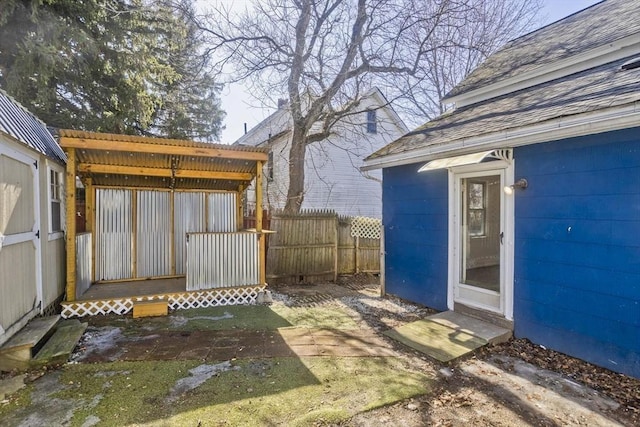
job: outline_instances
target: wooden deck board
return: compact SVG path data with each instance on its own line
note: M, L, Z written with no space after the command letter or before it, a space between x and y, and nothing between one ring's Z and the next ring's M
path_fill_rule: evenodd
M166 294L184 292L186 291L186 278L172 278L170 279L158 279L139 281L132 281L100 284L100 283L92 285L77 301L110 299L160 294Z
M87 323L82 323L77 320L64 320L59 326L54 334L33 359L35 363L40 364L63 362L67 360L73 351L88 325Z

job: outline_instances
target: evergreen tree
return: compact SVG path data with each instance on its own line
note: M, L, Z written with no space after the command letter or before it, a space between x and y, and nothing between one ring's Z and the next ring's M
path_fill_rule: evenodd
M114 0L4 0L0 15L0 86L50 126L96 131L206 140L218 140L224 114L220 109L218 95L221 88L214 80L204 56L200 55L201 46L197 29L187 17L192 9L191 0L182 0L178 9L168 1Z

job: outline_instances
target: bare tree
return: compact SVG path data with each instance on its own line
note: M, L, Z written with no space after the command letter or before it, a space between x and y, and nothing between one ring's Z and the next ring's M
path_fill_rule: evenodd
M485 9L485 0L267 0L253 2L243 11L239 12L220 6L210 12L200 24L209 36L210 49L221 59L218 64L222 71L233 72L233 81L243 81L254 96L267 102L284 95L288 98L292 122L292 141L289 156L289 184L285 212L299 212L304 197L305 155L308 145L330 137L334 124L358 111L361 97L374 85L393 89L386 91L390 102L398 101L422 103L420 87L433 85L443 70L432 72L431 63L436 63L441 52L449 52L460 46L470 55L492 50L476 44L474 38L481 33L465 27L473 22L481 22L483 34L488 34L492 27L478 17L494 18ZM504 2L522 6L528 0L491 0L497 7ZM439 88L433 93L427 93L435 100ZM455 39L462 34L468 34L466 39ZM430 116L414 109L425 119ZM523 17L515 20L521 26Z
M449 21L439 27L428 42L431 47L425 54L415 75L409 76L402 88L408 88L407 92L397 94L398 98L394 106L411 128L419 125L445 112L445 107L440 100L467 75L491 54L514 38L531 30L540 24L539 14L542 4L540 0L468 0L466 14L448 17Z

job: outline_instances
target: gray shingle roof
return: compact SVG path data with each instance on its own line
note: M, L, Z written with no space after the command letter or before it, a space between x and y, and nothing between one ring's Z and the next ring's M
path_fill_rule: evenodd
M0 132L4 133L12 137L26 145L50 158L66 163L66 157L63 151L48 130L46 125L8 95L4 91L0 90Z
M620 60L556 80L458 109L438 117L370 155L368 160L427 147L445 145L465 138L474 137L524 126L538 124L552 119L579 114L632 103L640 101L640 68L624 71L619 67L630 58Z
M640 31L640 0L605 0L573 15L509 42L506 46L491 56L450 92L445 98L471 91L507 78L515 76L623 38Z

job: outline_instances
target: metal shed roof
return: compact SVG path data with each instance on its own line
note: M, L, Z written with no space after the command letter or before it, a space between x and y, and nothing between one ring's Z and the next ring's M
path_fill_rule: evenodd
M247 186L257 172L257 161L267 161L267 151L261 148L232 146L191 141L126 135L98 133L73 130L59 130L60 145L66 149L74 149L77 165L77 173L82 179L90 176L93 185L103 186L156 188L161 189L189 189L237 191L240 185Z
M66 163L66 156L47 128L46 124L42 122L2 90L0 90L0 132L10 136L18 141L43 154L62 163Z

